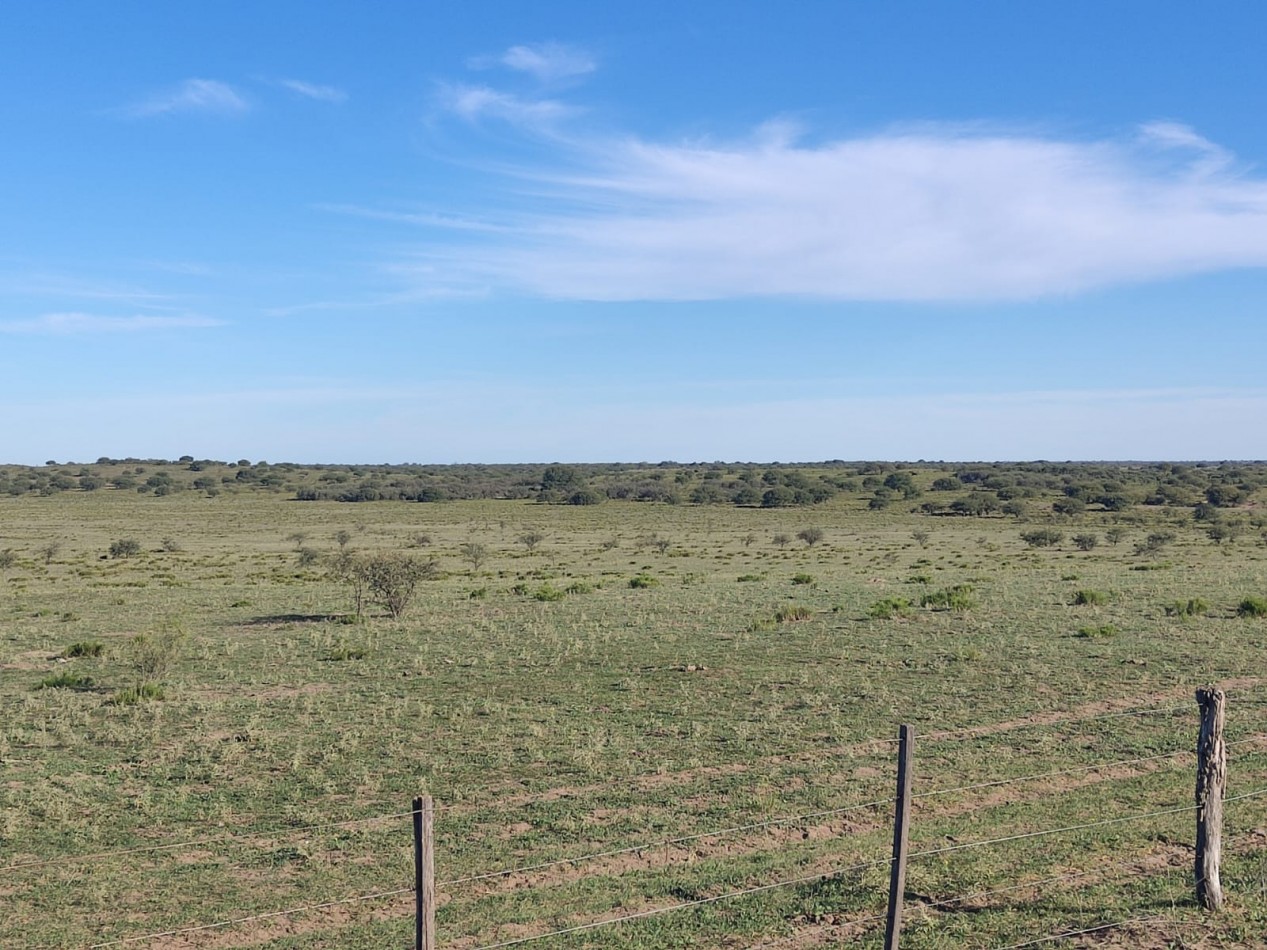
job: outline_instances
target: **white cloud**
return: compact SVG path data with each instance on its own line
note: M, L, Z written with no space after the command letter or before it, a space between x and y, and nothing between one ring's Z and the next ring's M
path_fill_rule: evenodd
M192 78L184 81L178 86L121 110L124 114L139 118L182 112L204 112L228 116L246 113L250 108L250 103L228 84L215 80Z
M441 87L440 101L443 106L466 121L474 122L489 117L527 128L546 128L578 112L574 107L554 99L524 97L483 86L454 84Z
M788 126L772 124L741 144L660 144L636 140L586 143L560 160L589 162L587 175L542 169L523 170L542 200L507 236L427 248L423 281L445 274L460 284L478 283L545 297L594 300L678 300L789 296L861 300L983 300L1026 299L1233 268L1267 266L1267 179L1236 168L1227 152L1178 123L1151 123L1131 141L1083 141L942 127L883 133L810 145L798 144ZM566 106L524 101L481 87L458 87L451 108L470 119L489 114L524 123L560 117Z
M297 94L314 100L340 104L348 99L347 93L342 90L332 86L316 84L294 79L281 79L279 84Z
M546 43L534 45L518 45L510 47L499 59L501 64L511 69L528 73L543 82L552 82L562 79L576 77L593 72L598 67L595 59L585 51L557 43Z
M0 322L0 333L22 334L59 335L63 336L105 333L123 333L177 329L213 327L223 325L223 321L198 315L170 316L140 315L120 316L97 315L79 312L47 313L29 320L14 320Z

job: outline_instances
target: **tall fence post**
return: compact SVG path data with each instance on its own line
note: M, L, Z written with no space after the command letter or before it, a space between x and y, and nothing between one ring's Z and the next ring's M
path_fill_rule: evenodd
M415 950L437 950L435 917L434 834L434 805L431 796L418 796L413 802L414 855L415 859Z
M897 786L889 898L884 946L884 950L897 950L899 943L905 887L913 748L913 731L910 725L900 725L900 738L898 758Z
M1223 801L1227 777L1226 750L1224 741L1225 693L1215 687L1203 687L1196 690L1196 699L1200 708L1201 720L1197 748L1197 770L1195 795L1197 828L1196 833L1195 876L1196 897L1202 907L1211 911L1221 908L1223 901L1220 873Z

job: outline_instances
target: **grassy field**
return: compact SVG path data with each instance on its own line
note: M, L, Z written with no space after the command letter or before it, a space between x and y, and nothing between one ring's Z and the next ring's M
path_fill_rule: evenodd
M399 889L413 883L409 799L423 791L436 797L441 946L470 949L778 883L766 890L527 944L546 947L671 948L879 946L886 889L897 724L917 730L912 846L910 861L905 948L999 947L1132 918L1156 918L1095 934L1086 945L1258 947L1267 928L1267 796L1227 804L1226 912L1203 916L1191 897L1194 686L1213 681L1229 690L1230 796L1267 788L1267 619L1237 612L1245 598L1267 596L1267 546L1256 529L1217 543L1183 506L1036 517L932 517L900 504L874 510L855 492L804 509L650 504L544 505L521 499L432 503L295 501L285 492L145 494L111 489L0 496L0 662L0 947L79 947ZM411 894L396 895L121 946L403 948L412 940ZM439 568L398 620L371 606L357 622L349 588L327 569L339 548L435 558ZM1094 533L1096 547L1030 547L1020 533L1054 525L1067 535ZM983 841L1083 825L1095 826L980 846ZM154 683L164 696L130 703L142 682ZM1162 531L1174 538L1137 554L1138 543ZM140 550L111 558L111 545L131 538Z

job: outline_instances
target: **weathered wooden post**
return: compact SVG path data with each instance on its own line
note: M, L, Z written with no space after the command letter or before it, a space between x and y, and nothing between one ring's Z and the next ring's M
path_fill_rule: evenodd
M900 740L898 758L897 787L889 898L884 946L884 950L898 950L902 917L908 842L908 834L913 747L913 731L910 725L900 725Z
M1227 775L1224 736L1225 712L1225 693L1215 687L1202 687L1195 692L1201 713L1200 728L1197 747L1196 806L1196 825L1195 885L1197 901L1207 910L1218 910L1223 904L1220 871L1223 801Z
M434 822L434 805L431 796L419 796L413 800L413 817L415 864L415 950L437 950L435 923L435 893L433 828Z

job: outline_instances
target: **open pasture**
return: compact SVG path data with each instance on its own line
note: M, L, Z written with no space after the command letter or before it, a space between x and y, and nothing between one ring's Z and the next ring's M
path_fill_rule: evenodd
M1135 918L1094 938L1103 945L1257 946L1267 926L1267 797L1228 802L1224 878L1229 907L1211 918L1191 898L1194 687L1215 682L1229 691L1230 797L1267 787L1267 621L1243 604L1267 596L1267 552L1253 492L1233 509L1238 530L1220 539L1183 504L1053 512L1062 495L1048 492L1014 515L931 516L911 501L875 506L858 490L803 508L649 503L539 504L529 498L374 502L298 501L284 488L262 491L143 493L112 487L0 496L0 663L0 947L405 947L412 937L410 798L425 791L436 799L441 946L471 950L602 920L694 904L524 946L633 948L879 946L884 914L897 724L917 730L912 847L908 874L906 948L998 947ZM330 570L338 551L403 553L436 564L398 619L369 602L358 621L351 587ZM383 897L128 944L113 941L378 893ZM929 466L912 473L921 491L950 472ZM1021 540L1036 529L1062 534L1052 545Z

